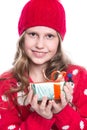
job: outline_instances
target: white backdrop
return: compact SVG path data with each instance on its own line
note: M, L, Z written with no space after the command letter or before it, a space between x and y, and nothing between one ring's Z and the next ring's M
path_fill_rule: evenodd
M87 36L86 38L87 32L87 6L86 2L87 0L61 0L64 6L66 11L67 27L67 32L65 38L63 42L63 46L65 50L72 60L77 64L87 67L86 54L87 56L87 46L86 48L87 42ZM23 6L28 0L2 0L4 1L0 1L0 73L1 73L11 68L14 56L16 49L16 44L18 37L17 26L18 20L21 10Z

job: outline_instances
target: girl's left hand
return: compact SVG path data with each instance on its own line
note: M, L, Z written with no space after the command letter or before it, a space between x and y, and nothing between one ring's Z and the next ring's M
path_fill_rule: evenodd
M53 107L52 111L54 112L52 113L58 113L63 109L64 109L65 106L72 101L73 88L71 87L69 83L66 83L65 87L64 85L64 89L65 90L61 91L60 97L60 101L57 102L53 100L52 103Z

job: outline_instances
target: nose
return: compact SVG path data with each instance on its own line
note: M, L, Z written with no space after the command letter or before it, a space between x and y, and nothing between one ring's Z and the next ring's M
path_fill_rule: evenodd
M44 38L43 37L39 37L36 42L36 47L40 49L44 48Z

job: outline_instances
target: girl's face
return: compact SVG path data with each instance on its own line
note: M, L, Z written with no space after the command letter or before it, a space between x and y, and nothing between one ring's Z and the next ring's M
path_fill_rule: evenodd
M28 29L27 30L25 34L24 47L25 52L29 58L34 64L39 65L45 64L56 54L59 42L59 40L58 33L53 29L48 27L40 26L34 26L36 27L32 27Z

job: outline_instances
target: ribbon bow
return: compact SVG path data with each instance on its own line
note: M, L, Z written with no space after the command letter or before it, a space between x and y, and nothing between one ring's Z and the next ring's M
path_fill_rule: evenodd
M61 71L54 71L51 73L51 78L49 80L44 73L44 75L45 79L49 82L59 82L64 81L65 75L66 77L66 72L64 71L59 72ZM57 77L56 79L54 78Z

